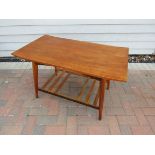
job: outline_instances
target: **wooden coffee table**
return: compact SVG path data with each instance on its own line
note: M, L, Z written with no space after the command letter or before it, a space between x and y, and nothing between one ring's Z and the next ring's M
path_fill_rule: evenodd
M34 81L35 92L35 96L38 97L38 90L58 96L74 101L99 110L99 120L103 119L102 118L103 104L104 101L105 85L107 83L109 88L110 80L126 82L128 74L128 48L122 47L117 47L86 42L73 40L46 35L45 35L34 41L20 49L12 53L12 55L32 62ZM82 76L86 78L80 91L76 97L72 97L61 94L60 90L68 79L72 73L74 74ZM54 66L56 69L56 71L47 81L41 88L38 88L38 65L45 65ZM99 84L96 90L96 94L92 103L91 104L90 99L91 95L95 88L95 84L98 82ZM89 81L92 82L90 87L86 93L84 100L83 96Z

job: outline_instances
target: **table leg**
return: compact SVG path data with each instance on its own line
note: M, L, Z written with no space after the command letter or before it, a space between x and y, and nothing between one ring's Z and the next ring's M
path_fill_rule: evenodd
M57 75L58 74L58 70L56 66L55 68L55 74Z
M101 79L100 84L100 89L99 102L99 120L103 119L102 118L103 105L104 101L105 85L105 81L107 80Z
M109 91L110 85L110 80L107 80L107 88Z
M35 95L37 99L38 97L38 64L34 62L32 62L33 74L34 81Z

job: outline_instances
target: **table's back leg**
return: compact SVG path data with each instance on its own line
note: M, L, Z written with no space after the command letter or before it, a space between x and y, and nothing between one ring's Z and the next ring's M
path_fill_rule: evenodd
M34 62L32 62L33 75L34 81L35 95L37 99L38 97L38 64Z
M102 114L104 101L105 87L105 81L107 80L101 79L100 83L100 87L99 100L99 120L103 119L102 118Z
M107 88L109 91L110 85L110 80L107 80Z
M58 69L59 68L55 67L55 72L56 76L58 73Z

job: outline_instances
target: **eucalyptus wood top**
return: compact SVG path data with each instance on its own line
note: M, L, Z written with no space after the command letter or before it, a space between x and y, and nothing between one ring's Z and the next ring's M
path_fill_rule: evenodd
M130 49L123 47L117 47L99 44L73 40L46 35L43 36L11 54L15 56L26 60L27 60L38 63L48 65L59 67L64 69L83 74L99 78L104 78L112 80L125 81L127 81L128 67L128 50Z

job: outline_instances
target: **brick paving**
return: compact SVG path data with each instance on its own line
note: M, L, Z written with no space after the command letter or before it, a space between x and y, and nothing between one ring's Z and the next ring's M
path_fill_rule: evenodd
M103 113L104 118L100 122L98 119L98 111L82 105L57 97L41 92L39 92L39 98L36 100L34 96L32 71L28 69L1 69L0 72L0 135L7 134L5 135L14 134L23 134L44 135L42 134L63 135L65 134L70 135L89 135L87 134L96 135L110 135L108 134L117 135L151 135L155 134L155 70L129 69L129 78L127 83L113 82L112 80L110 90L106 90L104 110ZM40 84L43 83L44 79L48 77L52 70L50 69L41 69L39 72L39 78ZM76 86L74 83L75 91L77 91Z

